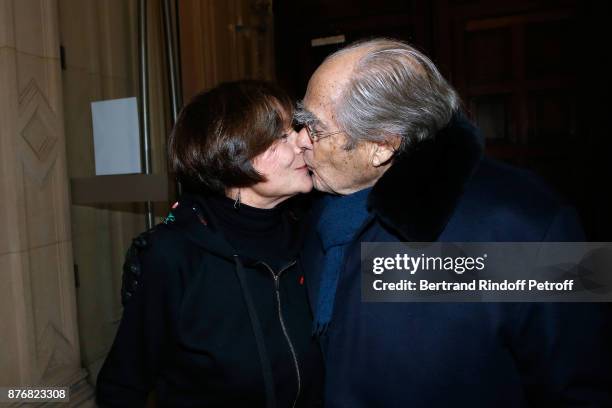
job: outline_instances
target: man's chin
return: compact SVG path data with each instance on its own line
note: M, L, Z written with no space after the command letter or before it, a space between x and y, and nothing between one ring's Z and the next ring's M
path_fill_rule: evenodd
M330 191L327 185L323 183L321 183L319 179L313 174L312 177L313 186L314 190L316 190L320 192L329 193Z

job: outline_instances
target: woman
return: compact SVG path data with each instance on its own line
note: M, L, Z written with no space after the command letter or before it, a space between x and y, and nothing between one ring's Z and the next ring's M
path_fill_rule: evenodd
M194 98L182 111L169 141L169 163L188 191L173 207L164 224L158 225L148 237L149 246L141 251L141 277L130 290L117 336L98 378L97 399L101 406L144 406L150 391L155 390L158 405L177 407L309 407L319 405L323 378L320 351L311 336L311 319L302 276L298 273L297 258L303 224L284 201L312 189L312 183L300 149L296 144L297 133L291 128L292 103L284 93L269 83L258 81L240 81L223 84Z

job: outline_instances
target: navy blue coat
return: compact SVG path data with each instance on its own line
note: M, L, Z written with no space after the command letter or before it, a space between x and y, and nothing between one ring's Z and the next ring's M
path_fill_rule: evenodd
M365 303L361 301L360 272L360 242L413 241L417 242L558 241L583 241L584 237L575 213L538 179L531 174L484 158L477 130L463 118L457 117L433 139L419 144L398 159L375 185L368 199L371 218L349 247L339 279L332 320L327 335L321 339L326 363L326 407L521 407L612 406L611 308L609 304L513 303ZM311 304L316 306L323 254L318 236L313 229L307 239L302 255Z

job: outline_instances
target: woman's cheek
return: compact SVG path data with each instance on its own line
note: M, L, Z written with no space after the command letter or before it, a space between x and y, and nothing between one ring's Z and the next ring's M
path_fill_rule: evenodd
M260 173L264 175L268 175L275 171L276 153L276 149L271 148L266 151L260 155L256 157L253 161L253 165L255 169Z
M286 168L291 168L292 165L295 159L295 154L291 145L287 143L282 145L282 150L280 149L277 150L278 155L278 159L277 163L279 169Z
M291 168L295 159L295 154L289 144L279 144L273 147L254 159L254 166L256 170L265 175L273 175L281 171L286 170Z

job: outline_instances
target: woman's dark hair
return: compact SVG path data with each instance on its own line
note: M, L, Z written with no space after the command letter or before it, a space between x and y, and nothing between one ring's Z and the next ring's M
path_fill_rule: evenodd
M280 137L291 123L293 112L293 103L286 93L272 83L258 80L243 80L224 83L197 95L182 109L175 126L169 138L169 164L171 169L189 189L201 188L222 194L226 188L250 186L266 179L252 167L252 159L265 151Z

